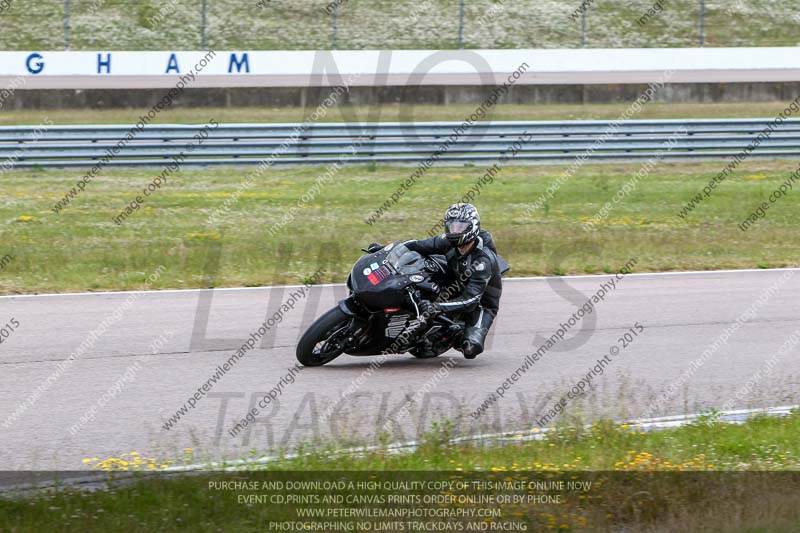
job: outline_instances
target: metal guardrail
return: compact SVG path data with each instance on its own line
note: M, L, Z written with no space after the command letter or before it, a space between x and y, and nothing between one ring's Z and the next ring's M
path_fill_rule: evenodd
M208 132L208 138L200 144L194 137L205 128L201 125L151 125L137 131L129 126L22 126L0 127L0 168L30 168L91 167L108 158L102 165L119 167L160 166L183 153L183 165L254 165L271 158L274 164L326 164L335 162L356 163L412 163L422 161L441 149L463 124L459 122L424 123L368 123L360 124L326 123L303 126L299 124L226 124ZM504 122L477 123L465 131L439 155L439 161L461 164L476 161L494 160L516 143L514 161L568 161L580 156L600 160L627 160L660 156L666 158L721 158L733 156L746 148L773 119L735 119L728 120L579 121ZM800 157L800 119L784 120L750 155L765 157ZM112 151L121 141L125 141L117 151ZM133 138L125 140L130 132L134 132Z

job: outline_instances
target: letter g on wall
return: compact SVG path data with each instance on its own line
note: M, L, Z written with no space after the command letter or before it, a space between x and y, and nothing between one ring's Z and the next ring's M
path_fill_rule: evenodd
M45 65L42 55L38 53L34 52L29 55L26 59L26 67L28 71L32 74L39 74L44 69Z

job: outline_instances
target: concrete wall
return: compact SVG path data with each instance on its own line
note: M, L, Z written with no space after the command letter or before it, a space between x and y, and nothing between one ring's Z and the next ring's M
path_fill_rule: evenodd
M1 110L23 109L89 108L93 109L142 108L151 106L165 94L165 89L68 89L30 90L18 89L11 98L6 99ZM330 94L330 88L318 87L289 88L283 87L265 88L222 88L188 89L175 99L174 106L183 107L271 107L300 106L315 107ZM720 102L764 102L793 100L800 92L800 82L772 82L768 83L731 83L667 84L656 93L654 101L699 103ZM349 92L341 96L339 103L356 105L408 103L427 104L479 104L491 91L493 87L477 86L434 86L390 87L351 87ZM513 85L500 103L564 104L632 102L648 87L643 84L602 85Z

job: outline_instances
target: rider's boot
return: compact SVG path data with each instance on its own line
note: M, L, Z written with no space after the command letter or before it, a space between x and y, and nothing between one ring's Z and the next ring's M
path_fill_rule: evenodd
M494 311L478 308L473 313L464 335L464 339L461 345L461 350L466 359L473 359L484 350L484 342L495 316Z

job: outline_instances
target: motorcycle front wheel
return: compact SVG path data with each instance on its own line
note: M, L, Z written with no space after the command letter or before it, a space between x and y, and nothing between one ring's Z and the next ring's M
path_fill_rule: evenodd
M296 353L297 360L304 366L314 367L325 365L343 353L345 348L345 342L350 332L352 318L347 315L337 306L319 317L308 329L301 338L297 346Z

